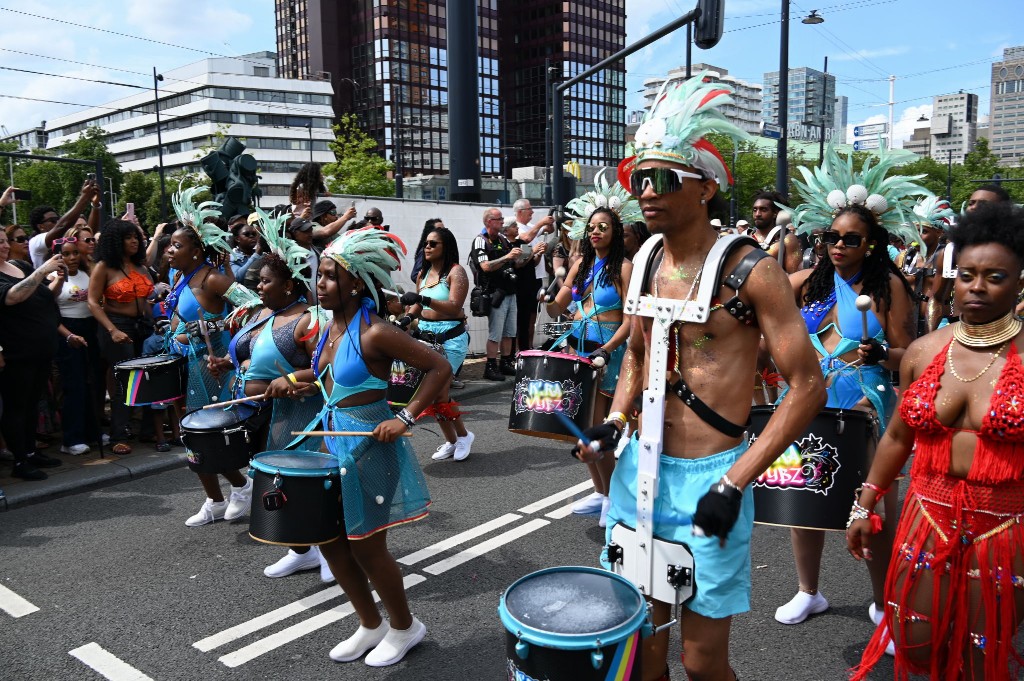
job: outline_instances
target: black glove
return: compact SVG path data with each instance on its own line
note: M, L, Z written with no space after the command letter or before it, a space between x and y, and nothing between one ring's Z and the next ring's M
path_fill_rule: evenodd
M600 442L600 452L613 452L618 444L622 431L610 423L603 423L583 430L583 434L587 443L594 442ZM575 458L579 450L578 445L572 449L571 455Z
M408 328L412 323L414 321L412 317L408 315L404 315L397 319L395 323L399 328L404 329Z
M420 295L414 292L406 292L401 295L400 301L402 304L407 306L419 304L426 308L430 307L431 298Z
M883 361L887 360L889 356L888 348L875 338L869 339L862 339L860 344L870 346L870 350L867 352L867 356L863 361L863 365L876 365Z
M739 515L742 498L742 492L728 485L722 480L713 485L707 493L699 499L692 521L694 528L699 528L707 537L716 536L724 540L734 525Z
M598 348L587 357L599 368L602 368L608 365L610 358L610 353L603 348ZM599 357L602 361L599 363L596 361Z

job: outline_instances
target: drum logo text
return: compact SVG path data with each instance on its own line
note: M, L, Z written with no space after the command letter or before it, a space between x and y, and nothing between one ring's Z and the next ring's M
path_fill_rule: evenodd
M790 445L753 484L758 486L777 489L807 490L827 496L835 481L835 475L841 466L837 448L810 432L806 437Z
M515 667L511 660L508 660L508 681L538 681Z
M419 381L422 374L418 369L399 361L392 362L389 384L394 385L414 385Z
M564 412L569 418L574 418L578 412L583 399L583 384L569 379L563 381L523 378L515 387L513 399L514 408L517 414L525 412L545 413Z

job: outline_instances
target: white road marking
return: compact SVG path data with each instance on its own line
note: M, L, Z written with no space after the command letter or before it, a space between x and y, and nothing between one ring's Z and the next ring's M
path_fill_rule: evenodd
M0 608L14 618L19 618L39 610L39 608L6 587L0 585Z
M534 513L557 503L574 495L584 491L593 487L593 483L589 480L579 484L518 509L518 512L527 514Z
M232 668L240 666L264 654L314 631L329 625L342 619L353 613L354 609L351 603L347 602L332 609L314 616L264 638L258 640L238 650L220 657L219 661L225 665ZM412 574L404 577L404 586L406 590L426 580L422 575ZM379 597L374 590L373 597L375 602L379 602Z
M545 517L556 520L564 518L572 514L572 504L570 503L546 514Z
M333 586L324 590L283 606L265 614L244 622L194 643L193 646L203 652L207 652L290 617L329 600L343 596L343 591L337 586Z
M465 542L521 519L522 516L512 513L508 513L471 529L398 559L397 562L409 566L425 560Z
M512 529L474 546L468 548L457 554L424 568L425 572L435 575L440 574L502 546L543 527L550 524L548 520L534 519L524 524Z
M76 658L110 681L153 681L150 677L121 660L94 642L92 642L70 651L70 655Z

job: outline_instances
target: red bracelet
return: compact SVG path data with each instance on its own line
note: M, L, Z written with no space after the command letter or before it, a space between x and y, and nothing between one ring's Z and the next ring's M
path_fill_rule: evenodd
M875 485L866 481L862 483L862 488L870 489L876 492L876 501L882 498L889 490L880 488L876 485Z

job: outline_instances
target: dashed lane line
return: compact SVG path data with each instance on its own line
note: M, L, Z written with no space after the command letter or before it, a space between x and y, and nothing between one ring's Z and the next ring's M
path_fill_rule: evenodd
M533 519L526 523L464 550L459 553L424 568L425 572L434 575L438 575L522 537L551 523L547 520L539 519Z
M555 520L562 519L572 514L572 504L567 504L561 507L544 515L546 518L555 519Z
M585 481L560 492L556 493L538 501L518 509L519 513L531 514L546 508L586 490L593 486L592 481Z
M79 660L110 681L153 681L153 679L110 653L95 642L92 642L70 651L69 654Z
M0 608L14 618L19 618L35 612L40 609L30 602L4 586L0 585Z
M521 519L523 517L513 513L509 513L417 551L396 560L400 563L409 566L413 565L482 535Z

